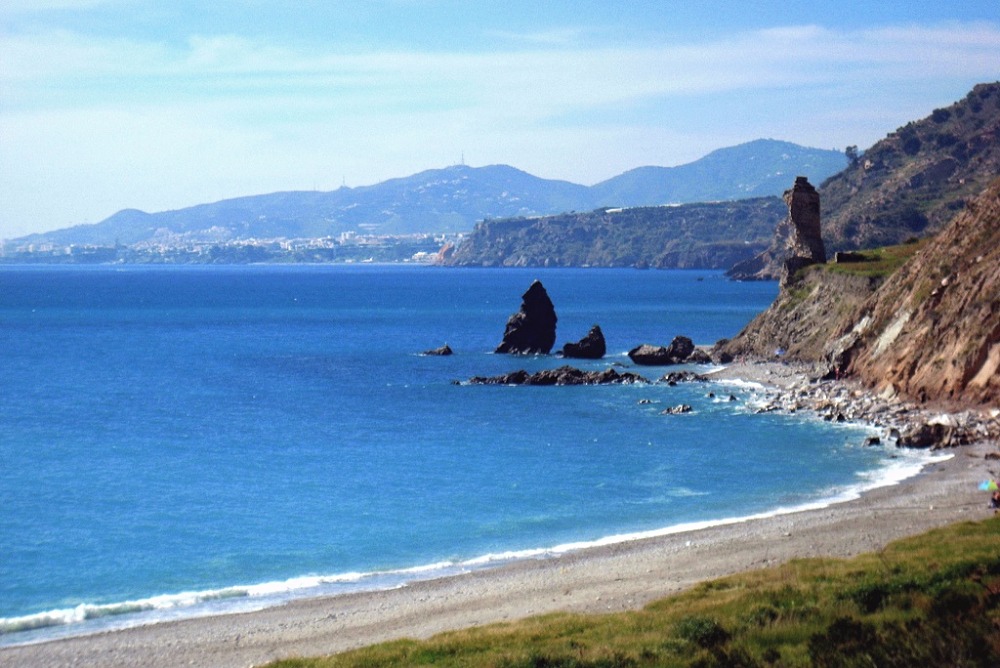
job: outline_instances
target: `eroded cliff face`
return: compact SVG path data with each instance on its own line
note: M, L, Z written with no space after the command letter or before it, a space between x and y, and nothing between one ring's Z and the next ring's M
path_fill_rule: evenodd
M842 354L832 360L873 388L920 401L947 402L1000 405L1000 179L996 180L930 243L888 279L858 313L849 329L838 338Z
M799 362L825 363L830 342L840 337L843 331L850 330L860 310L872 296L881 282L878 278L830 272L819 265L798 272L783 284L778 296L769 308L760 314L735 337L716 346L713 357L724 357L757 359L778 358Z

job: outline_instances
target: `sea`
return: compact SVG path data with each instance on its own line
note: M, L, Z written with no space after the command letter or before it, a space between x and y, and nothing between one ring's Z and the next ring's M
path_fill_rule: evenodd
M605 333L609 354L601 361L571 361L585 370L617 365L655 380L668 369L632 366L625 352L640 343L663 344L682 334L703 345L734 335L776 297L775 282L730 282L719 271L618 269L448 269L428 266L355 264L351 265L170 266L6 266L0 275L0 644L16 644L181 618L262 608L296 598L403 586L415 580L491 567L519 559L544 559L576 549L834 503L916 474L927 461L921 454L865 446L866 425L831 424L809 414L758 413L762 387L725 382L576 387L480 386L467 383L471 377L556 367L569 362L554 355L512 356L492 353L533 279L542 280L558 314L557 347L580 338L596 323ZM693 406L687 415L661 414L678 403ZM447 343L452 356L423 355Z

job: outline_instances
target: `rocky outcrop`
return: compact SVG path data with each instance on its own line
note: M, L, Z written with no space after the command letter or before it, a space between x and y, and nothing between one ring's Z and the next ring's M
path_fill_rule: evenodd
M830 377L853 376L881 395L935 404L1000 406L1000 179L996 180L936 237L921 244L907 244L881 253L908 249L909 259L889 275L850 272L831 264L802 272L779 292L777 300L737 336L719 346L715 353L756 359L773 357L781 350L782 358L819 364Z
M594 325L582 339L575 343L568 343L564 345L561 352L562 356L567 358L590 359L601 359L606 353L606 343L602 331L598 325Z
M531 374L524 370L520 370L499 376L485 377L474 376L467 382L477 385L523 385L546 386L585 385L630 384L645 384L650 382L641 376L630 372L619 372L612 368L601 371L585 371L569 366L563 366L556 369L544 370Z
M448 344L446 344L438 348L425 351L422 354L426 356L448 356L453 354L453 351Z
M710 362L709 356L701 350L697 349L690 338L683 336L676 336L668 346L658 346L643 344L634 348L627 353L634 364L645 366L663 366L687 363L705 363Z
M820 196L805 176L798 176L792 188L784 193L784 200L788 208L788 214L776 227L772 243L765 251L751 259L734 265L726 274L738 280L781 280L784 284L800 269L811 264L826 262L826 253L821 234L820 217Z
M514 354L548 354L555 342L557 318L554 307L541 281L535 280L522 296L522 303L519 311L511 316L507 323L503 339L494 352Z

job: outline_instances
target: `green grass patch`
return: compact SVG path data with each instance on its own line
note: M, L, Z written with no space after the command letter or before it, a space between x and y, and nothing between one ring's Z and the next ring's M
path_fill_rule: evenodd
M925 247L929 240L926 238L897 245L855 252L864 258L860 261L839 263L830 261L823 266L826 271L837 273L881 279L889 276L920 250Z
M1000 516L978 523L961 523L890 544L882 551L847 560L823 559L794 560L784 565L703 583L684 593L652 603L641 611L602 615L556 614L442 634L426 641L400 640L329 657L271 663L274 668L323 668L397 666L482 666L498 668L576 668L670 666L1000 666Z

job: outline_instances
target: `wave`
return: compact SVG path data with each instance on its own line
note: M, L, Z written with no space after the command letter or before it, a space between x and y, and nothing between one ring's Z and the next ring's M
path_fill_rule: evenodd
M918 474L928 465L948 460L955 455L907 451L882 460L880 467L857 473L857 483L828 490L819 498L800 504L777 507L754 514L680 523L656 529L605 536L594 540L570 542L553 546L490 553L463 560L446 560L412 567L379 571L302 576L278 581L156 596L134 600L101 604L85 604L16 617L0 618L0 644L17 644L47 640L55 636L44 632L53 629L69 629L64 635L78 635L111 629L150 624L178 618L247 611L278 605L291 599L361 591L375 591L404 586L410 583L497 566L521 560L550 558L581 550L659 537L822 508L856 499L873 489L895 485Z

